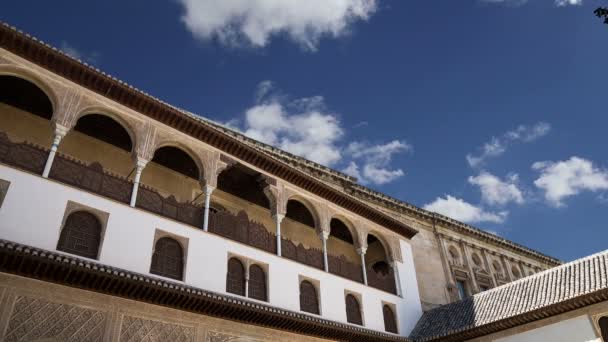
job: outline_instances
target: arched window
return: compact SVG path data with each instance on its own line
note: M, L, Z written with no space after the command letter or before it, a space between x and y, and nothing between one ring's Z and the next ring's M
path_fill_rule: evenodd
M249 281L248 296L251 298L264 301L267 301L266 276L264 270L259 266L254 264L250 266L249 271Z
M481 259L478 255L479 254L473 253L472 258L474 265L478 267L483 268L482 260Z
M358 301L353 294L348 294L346 297L346 306L347 322L354 324L361 325L363 324L362 321L361 309Z
M499 274L502 274L502 268L498 262L497 261L493 261L492 266L493 264L494 271Z
M57 250L89 258L96 259L98 255L101 238L101 225L99 221L93 214L83 211L78 211L70 214L67 218L64 226L61 232L57 248Z
M99 114L87 114L79 119L75 125L74 130L104 142L115 146L128 152L131 152L132 148L132 143L131 138L127 130L117 121L105 115Z
M245 296L245 269L242 263L236 258L230 258L228 262L228 268L226 286L226 290L227 292L243 296Z
M385 329L388 333L389 332L397 334L398 333L397 326L394 313L391 307L387 304L383 305L383 314Z
M183 250L178 241L168 237L163 237L158 240L155 245L150 272L150 273L162 276L179 280L183 280Z
M305 280L300 283L300 310L306 312L316 314L320 314L319 305L316 288L314 286L311 282Z
M601 336L603 340L604 341L608 341L608 316L604 316L599 319L598 324L601 332Z

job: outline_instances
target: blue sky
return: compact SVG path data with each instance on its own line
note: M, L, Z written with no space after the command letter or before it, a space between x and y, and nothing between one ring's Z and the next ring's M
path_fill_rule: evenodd
M1 19L165 101L233 127L249 135L357 176L366 185L413 204L434 209L566 261L607 248L608 232L607 84L608 27L592 15L593 9L608 2L596 0L485 0L338 0L330 5L326 0L292 1L245 1L178 0L165 2L117 1L93 2L64 2L16 1L3 5Z

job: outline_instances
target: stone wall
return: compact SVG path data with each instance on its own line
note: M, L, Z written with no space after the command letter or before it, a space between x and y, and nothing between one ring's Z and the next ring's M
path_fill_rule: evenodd
M190 342L285 341L304 342L325 341L320 339L213 318L158 306L86 291L16 276L0 273L0 340L8 342L31 341L136 342L140 341L153 342L161 341Z

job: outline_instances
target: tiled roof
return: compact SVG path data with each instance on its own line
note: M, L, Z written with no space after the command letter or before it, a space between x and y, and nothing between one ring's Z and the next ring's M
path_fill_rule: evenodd
M603 301L608 300L608 250L536 274L470 297L464 300L438 307L425 313L409 337L417 341L461 341L499 331Z
M0 272L5 272L106 294L197 313L301 334L342 341L381 342L409 342L408 338L394 334L369 329L361 326L329 320L316 315L283 309L246 298L206 290L102 264L81 258L0 239Z

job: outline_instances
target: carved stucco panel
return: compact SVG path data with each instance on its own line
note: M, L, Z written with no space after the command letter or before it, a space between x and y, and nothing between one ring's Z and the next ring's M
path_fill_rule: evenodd
M108 313L74 305L56 303L41 299L22 296L17 296L10 318L5 338L6 342L19 341L52 340L61 341L102 341L104 333L104 328Z
M187 326L147 319L138 317L128 316L124 316L122 320L119 342L161 342L165 341L180 342L191 342L195 340L196 330L195 326Z

